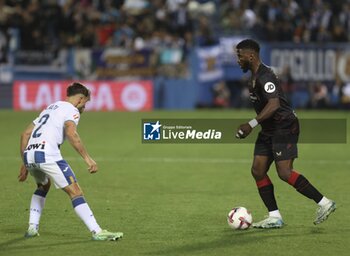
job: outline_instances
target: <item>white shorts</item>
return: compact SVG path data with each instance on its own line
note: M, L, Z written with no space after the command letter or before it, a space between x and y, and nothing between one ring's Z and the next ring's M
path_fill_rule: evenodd
M49 178L52 180L56 188L62 188L66 187L71 184L77 182L75 175L73 171L66 161L62 159L62 160L52 163L32 163L26 164L26 168L35 179L36 183L44 185L47 184Z

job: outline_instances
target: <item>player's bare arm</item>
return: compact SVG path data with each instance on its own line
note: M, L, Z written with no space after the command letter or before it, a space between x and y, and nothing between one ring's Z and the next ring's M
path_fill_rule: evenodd
M78 133L76 128L76 124L72 121L69 121L65 122L65 134L67 139L76 151L80 154L87 164L88 165L88 169L90 173L94 173L97 172L98 168L96 162L91 158L86 149Z
M20 154L23 162L23 154L32 132L34 128L34 124L32 123L28 125L26 129L22 132L20 140ZM28 171L25 167L23 163L20 167L20 171L18 176L18 180L21 182L25 181L27 177L28 173Z
M256 119L258 123L260 123L265 120L271 117L276 111L280 106L280 102L279 98L271 98L263 109L255 119Z
M30 123L22 133L21 135L20 142L20 154L23 161L23 154L26 147L30 138L32 132L34 128L34 124L32 123Z
M271 117L276 111L280 106L280 103L279 98L271 98L263 109L258 115L257 117L246 123L239 126L236 133L236 137L241 139L247 137L256 126L263 121Z

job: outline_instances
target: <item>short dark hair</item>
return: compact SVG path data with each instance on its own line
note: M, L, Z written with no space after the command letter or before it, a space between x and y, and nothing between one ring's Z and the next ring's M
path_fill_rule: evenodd
M90 90L85 87L85 86L80 83L76 82L75 82L68 86L67 91L67 96L73 96L78 94L82 94L86 97L89 97L90 95Z
M236 45L236 49L249 49L255 51L257 53L261 52L260 51L260 47L258 42L252 39L247 39L243 40Z

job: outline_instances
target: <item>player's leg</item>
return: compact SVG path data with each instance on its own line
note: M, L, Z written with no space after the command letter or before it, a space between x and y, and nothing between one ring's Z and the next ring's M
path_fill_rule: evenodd
M77 182L77 180L73 171L69 165L65 160L61 160L51 164L46 164L46 171L52 178L56 187L56 188L60 188L67 193L71 200L74 210L78 216L86 225L90 232L97 233L101 231L100 227L97 223L95 218L90 208L86 202L81 189Z
M28 229L25 234L25 237L29 238L32 237L39 236L39 226L40 220L44 206L45 206L46 196L49 190L51 185L50 180L39 168L28 168L30 173L35 179L37 184L37 188L34 192L31 199L30 208L29 225Z
M74 172L65 160L61 160L54 163L49 163L41 164L45 166L45 170L55 184L56 188L60 188L64 190L68 195L71 199L74 210L78 216L85 224L89 230L93 235L93 239L98 240L116 240L122 237L124 235L120 232L115 233L106 231L101 229L96 220L91 210L84 197L81 189L77 182Z
M106 230L102 230L98 224L91 210L84 197L81 189L77 182L75 182L63 188L64 191L68 194L71 199L74 210L78 216L85 224L93 236L91 237L95 240L117 240L123 237L123 233L119 232L110 232Z
M300 193L306 197L313 200L320 206L317 212L317 215L314 224L318 224L322 222L327 219L330 214L335 211L336 205L334 201L330 200L321 194L304 176L293 169L293 164L294 160L297 156L297 144L280 144L276 146L278 154L275 158L275 162L277 171L280 178L292 186Z
M274 211L278 209L276 200L274 194L274 188L272 183L267 174L267 173L272 162L272 160L269 156L257 155L255 156L254 157L253 164L251 170L252 175L255 179L259 194L261 198L269 212Z
M289 184L295 188L298 192L307 197L313 200L317 203L320 202L323 197L323 195L307 180L304 176L293 169L293 160L295 159L290 159L286 160L276 161L276 167L278 174L281 179Z
M98 224L92 212L83 195L83 193L78 183L75 182L63 188L63 190L67 193L71 200L74 210L78 216L85 224L91 233L98 233L102 230Z
M272 162L272 158L268 156L256 155L254 158L252 169L252 174L256 182L259 194L267 209L269 213L268 217L261 221L253 223L252 226L255 228L279 228L283 226L282 218L278 208L274 193L274 188L272 183L267 174L267 173Z
M253 165L251 170L257 186L259 194L267 209L269 213L269 217L259 222L253 223L252 227L259 228L277 228L282 226L283 224L282 218L278 208L274 193L274 188L272 183L267 174L268 171L273 160L272 151L272 146L270 138L261 134L260 133L255 144Z

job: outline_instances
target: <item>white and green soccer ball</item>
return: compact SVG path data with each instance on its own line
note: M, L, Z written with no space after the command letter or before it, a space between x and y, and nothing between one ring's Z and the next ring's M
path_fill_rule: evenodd
M232 229L237 230L243 230L248 229L251 225L253 220L252 215L245 207L235 207L228 213L227 220L228 224Z

